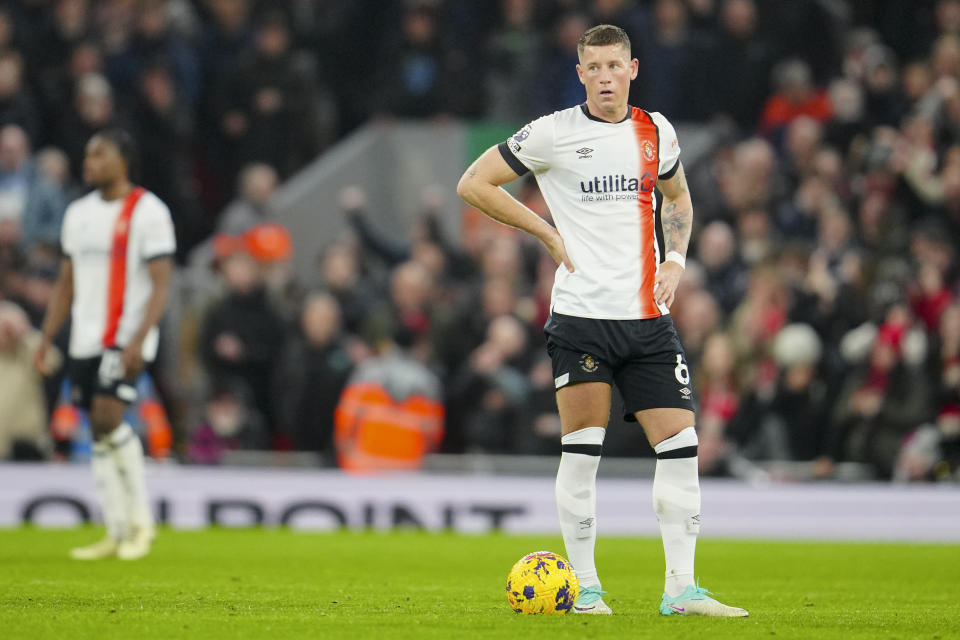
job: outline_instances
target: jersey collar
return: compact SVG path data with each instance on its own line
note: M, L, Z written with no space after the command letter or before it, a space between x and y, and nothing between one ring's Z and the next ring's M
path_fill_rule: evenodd
M610 122L599 118L590 113L585 101L584 103L581 103L580 108L583 113L588 119L606 124L616 124L630 119L633 109L629 104L628 106L627 113L623 119L615 123Z

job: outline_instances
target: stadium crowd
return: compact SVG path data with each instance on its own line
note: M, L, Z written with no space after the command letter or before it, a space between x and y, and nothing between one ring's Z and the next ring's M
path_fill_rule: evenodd
M358 444L335 424L354 420L367 401L425 427L424 445L447 452L555 453L560 431L542 333L555 266L543 248L466 210L461 237L445 237L439 220L460 207L425 189L422 218L404 240L385 235L372 224L363 191L348 187L330 216L346 216L354 233L319 256L316 282L299 282L292 269L290 235L266 213L276 186L346 134L373 119L480 119L517 124L584 100L574 71L577 37L590 25L606 21L626 28L641 66L630 103L664 113L684 130L709 132L710 151L685 166L693 194L696 225L684 280L672 313L687 350L699 406L700 462L705 473L738 474L757 460L809 461L810 476L831 477L840 461L864 462L877 477L904 480L960 479L960 311L957 253L960 248L960 0L792 0L786 3L758 0L355 0L346 3L305 0L26 0L0 3L0 415L0 459L69 455L70 429L58 423L61 380L42 381L30 366L32 349L57 270L59 225L66 202L83 192L79 180L84 146L91 133L111 124L129 128L141 145L140 182L168 203L176 221L179 269L193 291L166 340L179 344L175 371L154 371L174 431L174 456L214 464L230 449L307 450L332 456ZM622 426L615 410L606 449L610 455L650 455L640 430ZM525 204L549 217L533 181L519 186ZM415 392L429 401L422 407L388 405ZM381 431L384 441L418 455L396 432ZM155 455L170 450L169 439L156 435ZM362 391L372 384L387 394L386 401Z

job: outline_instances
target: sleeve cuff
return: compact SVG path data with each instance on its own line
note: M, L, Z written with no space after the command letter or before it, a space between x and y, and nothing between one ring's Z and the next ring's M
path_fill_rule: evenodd
M671 169L664 173L659 175L659 179L667 180L673 177L676 173L680 166L680 160L678 159Z
M518 176L522 176L529 172L529 170L513 153L506 142L501 142L498 146L498 150L503 158L510 167Z
M172 258L176 257L174 252L165 252L163 253L159 253L145 258L145 262L151 262L159 259L168 258Z

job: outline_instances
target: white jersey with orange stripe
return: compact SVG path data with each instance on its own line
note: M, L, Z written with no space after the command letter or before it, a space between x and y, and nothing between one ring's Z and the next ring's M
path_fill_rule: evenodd
M104 200L99 191L94 191L70 203L66 211L61 232L61 248L71 260L73 268L74 295L71 311L71 332L69 355L74 358L89 358L102 354L104 334L108 323L108 300L111 286L119 286L112 279L111 264L116 222L126 199ZM137 201L128 227L127 250L124 262L122 310L116 332L116 344L121 347L126 345L138 329L143 318L152 288L148 264L153 259L173 255L176 247L173 225L169 209L157 196L148 191ZM143 358L148 361L155 359L158 342L158 332L155 326L144 341Z
M680 149L675 130L664 116L630 107L626 119L613 124L593 117L584 104L535 119L498 147L503 157L520 176L532 170L576 271L571 273L561 264L556 273L550 308L565 315L603 319L635 319L655 317L670 312L653 301L653 282L661 260L654 224L656 178L672 178L679 165Z

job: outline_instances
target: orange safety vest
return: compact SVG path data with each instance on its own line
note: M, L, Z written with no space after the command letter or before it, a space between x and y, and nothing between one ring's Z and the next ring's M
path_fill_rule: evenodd
M442 403L419 394L413 394L401 401L396 400L380 385L374 382L357 382L348 385L343 392L334 414L334 439L339 467L347 471L361 473L386 470L414 470L421 467L424 455L438 446L443 438L445 412Z

